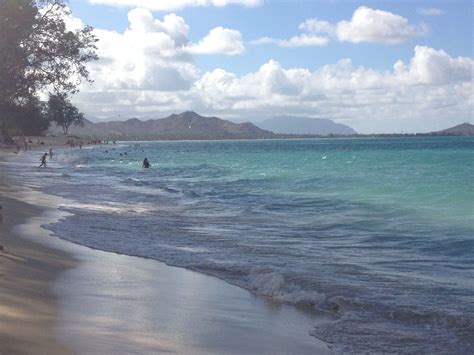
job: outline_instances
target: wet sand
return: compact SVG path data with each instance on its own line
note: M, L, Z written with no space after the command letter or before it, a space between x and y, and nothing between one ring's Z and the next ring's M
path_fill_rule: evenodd
M0 253L0 354L69 354L73 352L59 341L53 332L58 316L58 308L57 299L53 291L54 283L60 273L74 266L76 262L71 255L62 251L46 247L41 244L22 238L16 227L25 222L30 218L41 213L41 209L29 204L7 197L2 189L0 193L0 202L3 212L3 220L0 224L0 243L4 248ZM46 234L44 230L37 229L32 232L38 236Z

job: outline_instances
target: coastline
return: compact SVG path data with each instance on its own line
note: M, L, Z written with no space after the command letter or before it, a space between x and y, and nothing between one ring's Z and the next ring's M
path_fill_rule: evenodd
M60 354L97 352L106 353L122 353L136 351L141 353L170 352L217 353L330 353L326 344L308 334L318 319L292 307L255 296L244 290L213 277L185 269L169 266L158 261L94 250L56 238L39 226L55 222L62 213L57 210L59 198L18 186L9 186L3 176L0 181L3 210L2 237L0 242L6 248L0 255L0 286L3 291L0 300L0 353L39 353ZM8 163L2 163L2 169L8 169Z

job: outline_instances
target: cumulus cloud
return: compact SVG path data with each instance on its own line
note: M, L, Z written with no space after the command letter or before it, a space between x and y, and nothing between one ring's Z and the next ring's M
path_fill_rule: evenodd
M354 67L350 59L344 59L332 65L326 65L312 73L306 69L285 69L277 62L272 60L261 66L257 72L248 74L239 78L232 74L219 69L205 74L195 84L202 93L210 93L208 103L235 98L239 101L244 97L248 97L257 106L275 97L287 96L295 99L298 105L308 97L335 95L362 92L366 90L376 92L397 91L401 89L416 88L422 95L427 86L432 86L438 89L444 85L470 84L474 60L463 57L453 58L443 51L417 45L414 50L414 55L408 65L399 60L394 66L394 70L390 72L379 71L362 67Z
M354 11L351 21L340 21L336 27L336 36L341 41L347 41L355 43L368 42L390 43L390 44L403 42L412 37L426 33L426 27L422 25L417 27L409 24L408 20L401 16L385 11L373 9L363 6Z
M154 18L150 10L139 8L128 11L129 26L123 33L99 29L94 30L95 35L99 38L98 49L99 61L89 64L90 72L95 81L94 86L96 90L147 90L164 92L169 91L189 90L199 77L199 70L194 66L193 54L218 54L233 55L242 53L245 49L242 42L241 34L237 31L219 27L211 30L208 35L196 44L191 43L188 38L190 29L183 18L173 13L166 15L161 19Z
M171 11L180 10L187 7L200 7L209 6L222 7L230 5L238 5L248 7L255 7L263 5L264 0L89 0L90 3L95 4L107 5L117 7L136 7L145 8L154 11Z
M446 13L442 10L437 8L418 8L417 11L420 15L427 16L440 16Z
M177 45L181 45L187 43L187 36L189 32L189 27L185 22L183 18L172 13L164 16L164 20L162 21L153 18L152 14L149 10L141 8L132 9L128 14L128 19L130 24L129 29L134 32L139 33L164 33L174 40Z
M129 89L181 90L188 89L199 75L193 64L192 57L182 50L189 44L187 37L189 29L183 18L172 14L164 16L163 20L154 19L149 10L143 9L135 9L128 12L129 27L122 33L112 31L97 29L93 31L99 39L98 45L98 53L100 60L90 65L90 71L96 82L95 86L110 89Z
M415 36L424 35L427 31L427 27L423 24L416 26L410 24L406 18L389 12L361 6L355 10L350 21L341 21L335 24L316 18L307 19L303 22L298 27L303 33L288 39L279 39L268 37L263 37L249 42L254 45L263 44L273 44L283 47L319 46L328 44L332 38L341 41L356 43L369 42L394 44L403 42Z
M209 34L202 39L196 44L192 45L187 48L187 51L193 54L218 54L235 55L245 53L245 47L242 40L242 36L239 31L220 27L216 27L209 32Z
M394 65L394 72L399 82L414 85L420 84L431 85L444 85L466 81L472 81L473 68L473 60L466 57L453 58L449 54L442 50L437 50L423 46L416 46L414 50L414 55L409 65L399 61Z

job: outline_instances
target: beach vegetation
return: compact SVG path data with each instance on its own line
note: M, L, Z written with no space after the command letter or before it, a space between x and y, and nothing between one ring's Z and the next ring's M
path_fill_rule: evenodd
M63 0L0 0L0 128L2 136L40 134L48 127L45 105L40 99L48 94L59 95L65 98L78 92L79 85L83 82L91 82L86 64L97 59L96 48L97 39L89 26L71 26L70 11Z
M51 94L48 101L47 106L46 115L48 122L53 122L62 128L63 134L68 135L69 128L72 124L77 125L83 125L84 121L84 115L70 102L65 94Z

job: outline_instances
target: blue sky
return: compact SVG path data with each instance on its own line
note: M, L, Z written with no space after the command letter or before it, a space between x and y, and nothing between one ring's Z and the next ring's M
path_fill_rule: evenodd
M473 1L324 1L220 0L221 6L214 6L215 0L70 0L69 5L74 17L98 30L100 62L91 65L91 73L97 84L84 88L76 100L81 109L96 120L123 117L162 117L173 112L189 110L239 121L248 120L256 121L280 114L329 118L350 125L360 132L429 131L472 120ZM208 6L192 6L199 1L206 2ZM126 51L132 45L134 54Z

